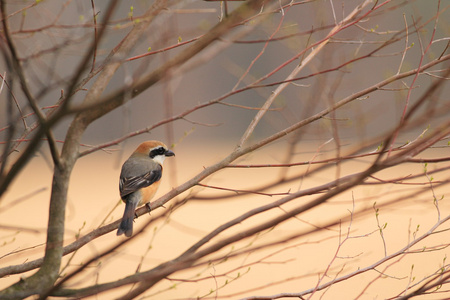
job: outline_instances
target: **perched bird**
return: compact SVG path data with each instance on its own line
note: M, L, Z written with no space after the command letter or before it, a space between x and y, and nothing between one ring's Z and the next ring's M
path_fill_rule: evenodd
M133 153L124 163L121 170L119 185L120 195L122 200L126 205L122 220L117 231L117 235L125 234L129 238L133 232L133 223L135 215L135 210L138 206L149 203L149 202L155 194L159 186L163 170L162 164L166 157L175 155L164 143L157 141L148 141L139 145Z

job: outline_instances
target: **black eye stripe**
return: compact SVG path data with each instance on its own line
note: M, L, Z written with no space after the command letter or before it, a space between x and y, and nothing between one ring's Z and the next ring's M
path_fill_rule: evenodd
M159 148L152 149L149 154L149 157L152 158L156 157L158 155L164 155L166 151L167 150L163 147L157 147Z

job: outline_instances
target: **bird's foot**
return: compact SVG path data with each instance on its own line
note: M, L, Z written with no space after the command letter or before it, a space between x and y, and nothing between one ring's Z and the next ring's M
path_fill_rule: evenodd
M152 209L151 208L150 202L146 203L145 205L148 211L148 213L150 213Z

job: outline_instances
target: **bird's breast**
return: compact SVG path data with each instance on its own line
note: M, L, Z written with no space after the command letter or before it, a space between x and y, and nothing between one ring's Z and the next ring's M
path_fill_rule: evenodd
M149 186L141 189L141 200L139 204L140 205L146 204L147 203L153 198L157 191L159 187L160 183L160 181L156 181L158 182L155 182Z

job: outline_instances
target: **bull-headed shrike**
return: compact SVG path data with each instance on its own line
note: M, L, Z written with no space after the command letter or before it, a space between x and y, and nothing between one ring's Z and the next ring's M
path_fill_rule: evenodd
M126 205L122 220L117 231L117 235L125 234L129 238L133 232L133 223L135 215L135 209L139 206L148 203L156 193L159 186L163 170L162 164L166 157L175 156L174 152L168 149L164 143L157 141L148 141L139 145L133 153L124 163L121 170L119 185L120 195L122 200Z

